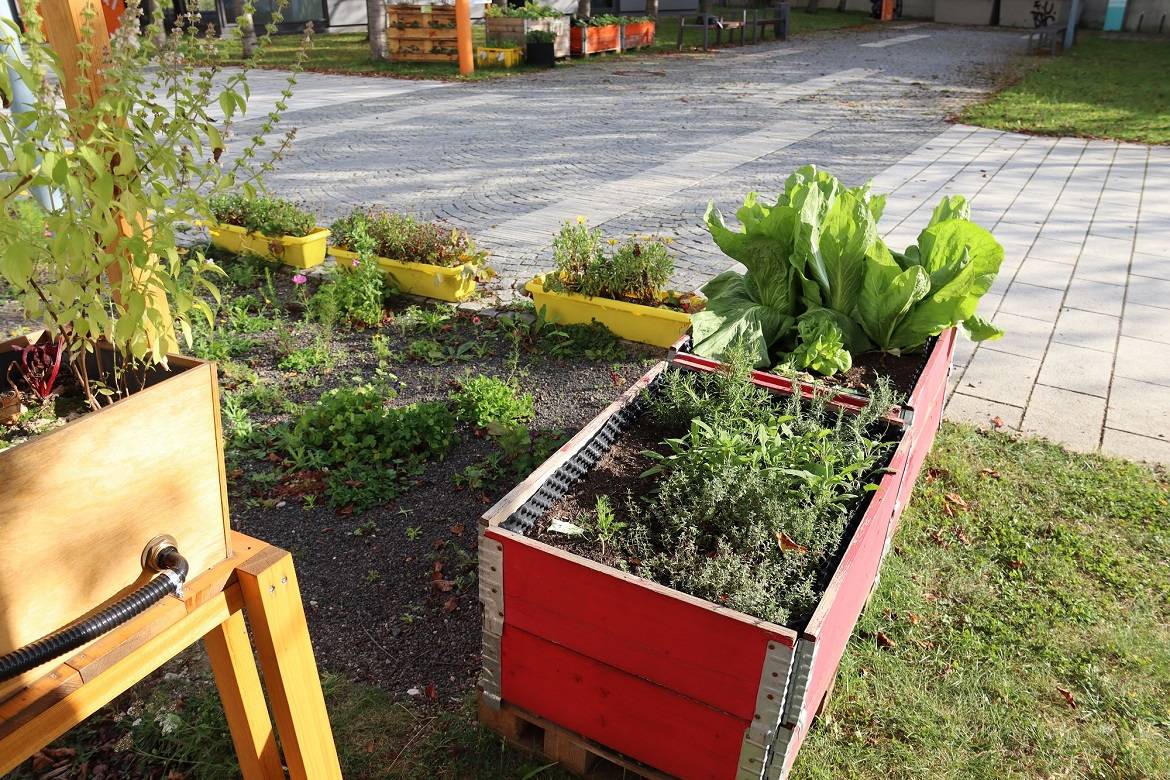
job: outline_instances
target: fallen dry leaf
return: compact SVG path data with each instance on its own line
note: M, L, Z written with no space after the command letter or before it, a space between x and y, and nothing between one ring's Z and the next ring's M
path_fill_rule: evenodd
M455 611L458 605L458 597L452 596L445 601L442 607L442 611L448 613Z
M1058 687L1057 690L1063 697L1070 708L1076 709L1078 705L1072 692L1063 688Z
M433 701L437 700L438 698L437 686L433 683L429 683L425 689L425 694L427 698Z
M997 480L1001 478L1001 474L997 470L990 468L984 468L979 471L980 476L991 479L995 479Z
M453 526L452 526L450 530L453 535L458 537L463 535L465 528L464 523L459 523Z
M892 649L897 646L895 641L891 639L883 632L879 631L876 635L876 640L879 647L888 648Z
M794 541L785 533L777 531L775 534L779 549L784 553L793 552L800 554L808 553L808 548Z
M964 545L970 545L970 540L963 528L956 528L955 531L957 539Z
M433 587L440 592L449 592L453 589L454 585L453 581L442 579L436 579L432 580Z
M914 613L907 613L906 616L907 620L913 625L917 625L920 621L920 618Z
M949 492L951 493L946 493L944 497L947 502L962 509L967 509L969 504L957 493Z
M992 424L996 429L1002 428L1005 424L1004 420L1000 416L996 416L990 419Z
M955 511L950 503L944 503L943 508L944 513L947 517L951 518L955 517Z

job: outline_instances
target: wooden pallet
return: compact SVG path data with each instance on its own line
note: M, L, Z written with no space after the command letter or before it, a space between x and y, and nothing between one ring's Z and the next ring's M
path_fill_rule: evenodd
M498 710L487 704L481 694L479 701L479 721L482 726L498 734L515 747L541 756L558 764L561 769L588 780L628 780L631 776L651 780L673 780L670 776L639 763L514 705L504 702Z
M424 13L421 6L411 5L388 5L387 10L387 24L388 58L392 61L437 62L458 62L458 48L454 6L432 6L429 12Z

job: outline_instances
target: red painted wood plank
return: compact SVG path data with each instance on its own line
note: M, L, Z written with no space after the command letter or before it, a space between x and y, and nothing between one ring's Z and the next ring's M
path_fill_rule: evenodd
M727 780L734 777L746 725L742 720L518 629L506 623L502 641L503 675L502 681L503 699L659 770L686 780Z
M641 677L749 721L753 717L765 652L771 640L791 647L796 639L793 631L713 604L495 527L485 533L503 544L504 622L512 626L579 652L636 677Z
M811 719L825 693L831 685L847 643L877 575L885 546L897 496L899 475L889 473L883 479L856 531L803 635L816 644L816 652L802 706L806 722Z

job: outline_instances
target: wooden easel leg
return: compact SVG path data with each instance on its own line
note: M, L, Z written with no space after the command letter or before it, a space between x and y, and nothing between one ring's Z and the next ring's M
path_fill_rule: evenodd
M256 666L242 611L235 611L225 622L211 630L203 639L215 677L240 765L241 773L245 780L283 780L284 774L279 752Z
M290 777L294 780L341 780L341 774L306 622L303 606L290 554L283 550L273 548L258 554L236 571L253 631L261 668L268 690Z

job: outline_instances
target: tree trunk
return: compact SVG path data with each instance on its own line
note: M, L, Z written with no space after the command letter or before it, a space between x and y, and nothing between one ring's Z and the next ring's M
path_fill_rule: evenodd
M368 38L371 57L378 60L386 59L388 55L388 48L386 27L387 23L384 0L366 0L368 25Z
M245 12L237 17L237 23L240 28L243 53L245 59L252 57L258 42L252 15Z
M578 0L577 17L580 19L586 19L590 17L591 13L591 0Z
M646 15L652 18L657 23L659 16L659 0L646 0Z

